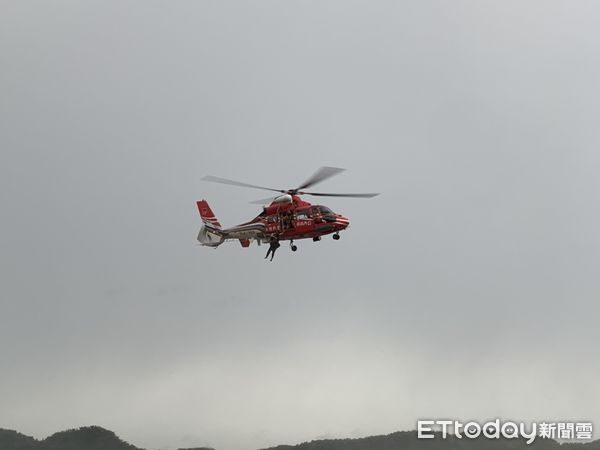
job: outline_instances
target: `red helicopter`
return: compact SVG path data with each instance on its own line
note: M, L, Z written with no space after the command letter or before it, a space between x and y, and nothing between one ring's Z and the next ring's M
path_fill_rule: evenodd
M323 197L338 197L369 198L379 195L378 193L360 193L356 194L340 193L328 193L308 192L303 190L321 182L345 170L340 168L330 167L322 167L297 188L285 190L269 188L212 176L205 176L201 180L231 185L273 191L281 194L267 199L251 202L262 204L270 202L257 217L250 221L230 228L223 228L211 209L206 200L196 201L203 224L197 238L201 245L215 248L228 240L238 240L243 247L248 247L253 239L259 244L289 239L292 252L297 250L294 240L311 238L315 241L319 241L322 236L333 233L333 239L338 240L340 236L339 232L349 227L349 220L343 216L334 212L325 205L314 205L301 199L300 195L309 195Z

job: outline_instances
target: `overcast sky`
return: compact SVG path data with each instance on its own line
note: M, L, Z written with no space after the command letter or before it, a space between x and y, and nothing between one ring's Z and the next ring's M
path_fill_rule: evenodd
M93 424L104 426L135 445L154 449L210 445L222 450L236 450L329 437L355 437L415 428L417 418L591 420L600 427L599 343L600 191L600 3L593 1L189 1L2 1L0 6L0 426L41 438L58 430ZM296 254L283 244L272 264L262 259L267 248L230 243L214 250L195 245L200 222L194 202L205 197L224 226L254 218L261 208L247 202L265 196L264 192L201 182L209 174L280 188L294 188L322 164L350 169L319 186L319 191L382 192L375 199L324 199L323 203L352 220L341 240L299 241Z

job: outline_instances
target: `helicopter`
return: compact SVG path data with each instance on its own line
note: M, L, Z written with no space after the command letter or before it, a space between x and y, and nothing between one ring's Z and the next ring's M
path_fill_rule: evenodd
M340 240L340 232L348 228L350 222L346 217L333 211L325 205L314 205L302 199L301 196L366 198L376 197L379 193L332 193L310 192L305 190L344 171L345 169L325 166L320 168L302 184L293 189L275 189L209 175L202 178L203 181L278 192L277 196L251 202L264 205L261 213L250 221L228 228L223 228L205 199L196 202L203 224L197 237L199 245L215 248L227 241L238 240L243 248L247 248L253 240L259 245L271 242L272 239L290 241L290 248L294 252L298 249L295 240L310 239L316 242L321 240L322 236L331 234L334 240Z

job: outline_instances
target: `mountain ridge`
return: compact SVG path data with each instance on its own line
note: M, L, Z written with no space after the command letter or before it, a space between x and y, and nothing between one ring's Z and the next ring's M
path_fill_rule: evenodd
M379 435L357 438L319 439L292 445L281 445L265 448L260 450L529 450L600 450L600 441L560 443L554 440L538 438L529 445L522 439L487 439L482 437L475 439L460 439L452 435L443 440L438 432L435 439L418 439L416 431L399 431L384 435ZM147 450L125 442L111 431L95 425L57 432L41 440L36 439L16 431L0 428L0 450ZM209 447L195 447L186 449L180 448L176 450L215 450Z

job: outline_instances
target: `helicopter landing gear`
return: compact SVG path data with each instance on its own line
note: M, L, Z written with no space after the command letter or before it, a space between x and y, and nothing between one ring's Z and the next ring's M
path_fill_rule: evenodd
M312 238L313 242L317 242L321 240L321 237L320 236L316 236Z
M290 243L290 247L293 252L297 251L297 246L293 244L293 240L291 240Z
M339 233L334 233L336 234L332 234L334 235L332 236L334 240L339 240L340 238L340 237Z

